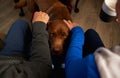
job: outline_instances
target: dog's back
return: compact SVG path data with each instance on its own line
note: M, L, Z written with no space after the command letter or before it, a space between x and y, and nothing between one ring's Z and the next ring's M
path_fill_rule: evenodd
M66 6L58 0L30 0L29 2L30 2L29 4L33 4L34 3L34 4L37 4L38 7L39 7L39 10L47 12L50 15L50 21L52 21L52 20L58 20L59 19L59 20L63 20L63 19L70 20L72 21L72 19L69 11L66 5ZM28 5L33 7L36 7L32 5ZM32 3L31 2L32 2Z
M66 6L59 1L55 2L48 10L45 11L50 15L50 21L55 20L63 20L64 19L73 21L72 20L71 16L69 12L69 11Z

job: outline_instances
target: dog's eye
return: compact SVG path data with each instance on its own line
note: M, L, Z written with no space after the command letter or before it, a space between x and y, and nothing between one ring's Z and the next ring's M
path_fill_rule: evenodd
M67 37L66 33L62 32L61 34L63 38L67 38Z
M65 35L62 37L65 39L68 37Z
M55 33L50 33L50 37L54 37L55 35Z

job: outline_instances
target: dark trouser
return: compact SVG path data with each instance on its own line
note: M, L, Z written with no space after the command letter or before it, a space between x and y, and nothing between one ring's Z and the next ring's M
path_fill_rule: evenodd
M98 34L95 30L91 29L88 29L85 33L85 42L83 48L83 57L84 57L90 54L95 52L96 49L100 47L104 47L104 45Z
M2 51L1 49L0 55L7 55L5 56L10 55L21 55L26 57L30 56L28 55L30 51L29 52L30 43L32 38L32 34L30 28L29 29L29 24L23 20L18 20L14 23L13 23L4 41L5 45L4 49Z

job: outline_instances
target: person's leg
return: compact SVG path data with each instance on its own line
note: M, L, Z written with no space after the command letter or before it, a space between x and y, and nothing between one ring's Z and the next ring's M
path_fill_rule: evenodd
M96 31L92 29L88 29L85 33L85 42L83 48L83 57L84 57L94 52L97 48L102 47L104 47L104 45L101 39Z
M28 50L28 45L31 41L32 37L32 34L30 28L29 29L29 24L23 20L18 20L14 23L13 24L10 29L4 41L5 45L4 49L0 52L0 55L24 55L28 54L27 48Z

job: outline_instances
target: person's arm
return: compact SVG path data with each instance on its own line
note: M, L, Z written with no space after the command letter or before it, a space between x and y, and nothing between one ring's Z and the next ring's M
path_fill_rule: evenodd
M25 74L29 77L30 74L31 76L31 78L47 78L51 75L52 69L51 59L49 46L48 41L48 32L46 30L47 23L49 19L49 17L47 13L43 12L39 11L41 12L35 12L33 16L32 25L32 37L33 35L31 46L31 53L29 59L29 61L27 61L23 64L21 66L23 67Z
M33 33L32 31L33 36L32 41L31 56L30 61L37 62L42 62L40 63L51 65L51 61L50 52L48 41L48 32L46 30L46 26L48 25L46 25L49 19L49 17L46 13L40 12L36 12L33 17L33 22L32 20L33 25L32 23Z
M84 42L84 32L82 28L77 24L75 23L70 22L72 21L68 21L64 20L64 21L67 25L71 31L71 39L70 44L67 51L67 55L66 60L67 58L73 60L71 59L82 58L82 49ZM67 61L68 61L68 60L67 59Z
M117 22L120 23L120 0L117 0L116 7L117 18L116 19Z
M66 78L78 78L75 76L79 76L80 70L79 69L80 67L79 66L81 65L82 53L82 49L84 42L84 31L81 29L83 28L81 28L76 24L69 21L68 22L64 20L65 23L67 24L71 31L71 36L72 34L70 44L68 48L66 57L65 62L65 68Z
M84 42L84 31L82 30L83 29L78 26L74 27L71 31L71 35L72 33L70 44L67 51L67 57L66 58L67 62L69 62L76 59L82 59L82 49Z

